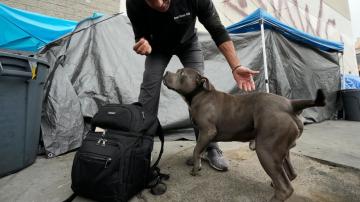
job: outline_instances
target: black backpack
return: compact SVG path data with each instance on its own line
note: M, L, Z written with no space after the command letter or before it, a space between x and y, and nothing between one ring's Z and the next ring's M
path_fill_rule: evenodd
M74 158L71 176L72 180L71 188L75 193L65 201L72 201L78 195L100 201L113 201L120 202L127 201L145 188L151 188L152 194L163 194L166 190L166 186L161 180L167 180L169 176L161 173L157 166L160 160L163 150L164 138L161 126L157 118L149 115L138 102L133 104L109 104L101 107L96 115L92 119L92 128L83 141L82 145L76 153ZM161 149L158 157L155 163L151 167L151 153L153 149L154 136L158 134L161 141ZM96 126L105 130L101 132L95 132Z

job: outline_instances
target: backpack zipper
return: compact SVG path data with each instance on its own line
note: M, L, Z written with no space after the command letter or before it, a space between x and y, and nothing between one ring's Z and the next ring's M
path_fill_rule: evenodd
M90 154L86 153L82 153L79 155L83 156L87 157L87 158L103 162L105 161L104 168L108 168L109 164L111 163L112 159L111 157L104 157Z
M107 168L109 164L109 161L110 163L112 159L109 157L108 157L105 163L104 169L105 168Z

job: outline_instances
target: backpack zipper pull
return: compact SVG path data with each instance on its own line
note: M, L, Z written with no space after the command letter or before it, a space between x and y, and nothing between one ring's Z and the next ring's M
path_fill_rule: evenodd
M102 146L105 147L107 140L106 139L102 139Z
M143 120L145 120L145 114L143 110L142 113Z
M107 168L112 159L109 157L110 158L106 158L108 159L106 160L104 168Z

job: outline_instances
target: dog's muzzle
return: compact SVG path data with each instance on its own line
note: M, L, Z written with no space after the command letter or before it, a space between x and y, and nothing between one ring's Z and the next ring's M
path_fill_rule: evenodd
M170 72L166 71L164 76L163 77L163 84L168 87L166 80L166 77L170 74L168 73Z

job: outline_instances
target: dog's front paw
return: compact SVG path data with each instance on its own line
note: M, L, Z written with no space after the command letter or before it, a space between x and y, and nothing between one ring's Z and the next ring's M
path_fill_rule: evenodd
M201 168L197 169L193 168L190 172L191 175L194 176L200 176L199 170L200 172Z
M250 140L249 145L249 149L253 151L257 150L256 149L256 147L255 140Z

